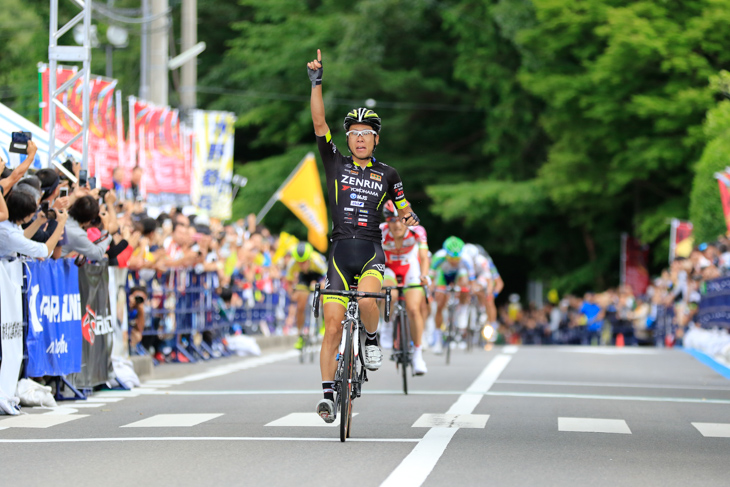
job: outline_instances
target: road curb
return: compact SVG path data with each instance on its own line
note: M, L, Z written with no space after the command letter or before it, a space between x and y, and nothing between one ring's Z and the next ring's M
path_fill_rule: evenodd
M695 358L701 363L709 367L727 379L730 379L730 368L726 362L722 361L722 362L704 353L694 349L682 348L682 350Z
M254 337L262 351L277 348L292 348L298 336L264 336L258 335ZM136 356L130 356L135 372L141 381L151 380L154 376L154 364L151 356ZM215 363L214 359L211 363Z

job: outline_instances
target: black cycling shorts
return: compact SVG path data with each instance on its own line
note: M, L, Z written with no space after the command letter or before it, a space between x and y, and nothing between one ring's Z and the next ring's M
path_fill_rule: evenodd
M318 282L322 279L322 274L312 271L307 272L300 272L298 278L297 284L295 287L296 290L310 291L310 286L311 282Z
M327 279L325 288L331 290L348 290L356 284L355 276L362 278L368 276L376 277L382 284L385 267L385 256L381 244L367 240L357 239L343 239L334 241L328 261ZM324 302L339 302L346 307L348 299L340 296L324 295Z

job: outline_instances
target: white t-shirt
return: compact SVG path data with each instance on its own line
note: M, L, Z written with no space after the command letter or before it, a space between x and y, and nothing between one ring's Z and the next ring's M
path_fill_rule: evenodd
M0 222L0 257L15 257L19 254L35 258L47 258L49 255L48 248L45 243L39 243L25 237L23 233L23 229L18 225L7 220Z

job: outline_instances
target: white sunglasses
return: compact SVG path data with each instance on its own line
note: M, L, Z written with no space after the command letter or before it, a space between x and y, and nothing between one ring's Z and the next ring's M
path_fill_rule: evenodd
M361 130L363 131L355 130L351 130L347 132L346 131L346 136L355 135L356 137L360 137L360 136L364 137L368 135L373 135L373 136L377 135L377 132L373 130Z

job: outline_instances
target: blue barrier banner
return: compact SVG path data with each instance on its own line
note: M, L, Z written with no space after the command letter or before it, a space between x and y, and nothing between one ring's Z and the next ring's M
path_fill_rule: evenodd
M31 377L60 376L81 371L82 345L80 295L78 281L78 269L71 259L32 261L27 263L29 324L27 342L28 358L27 375Z
M703 328L730 327L730 277L724 277L708 281L703 284L700 303L698 308L697 321Z

